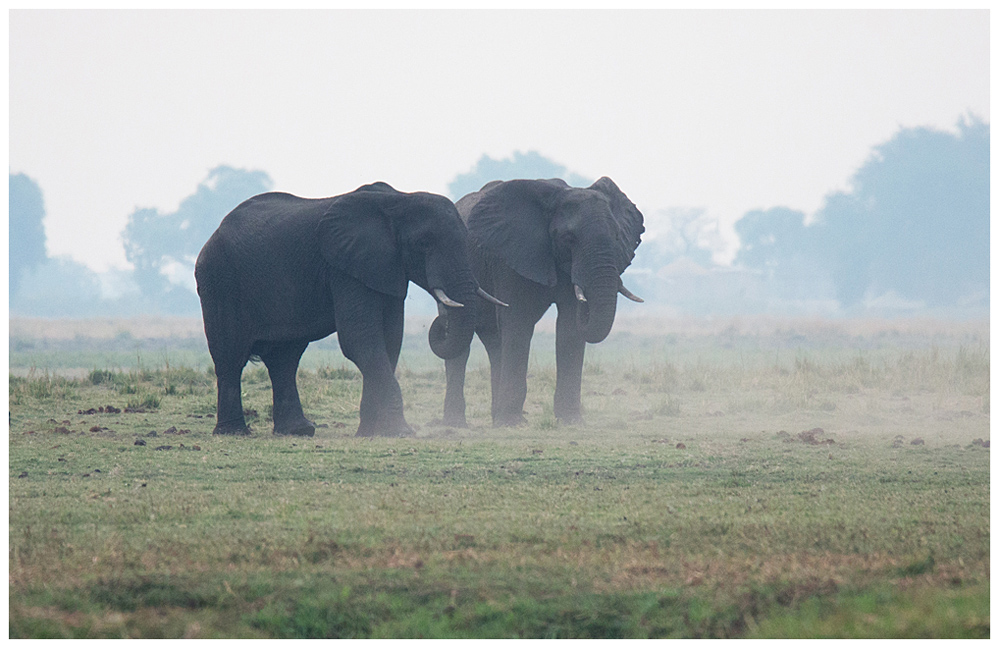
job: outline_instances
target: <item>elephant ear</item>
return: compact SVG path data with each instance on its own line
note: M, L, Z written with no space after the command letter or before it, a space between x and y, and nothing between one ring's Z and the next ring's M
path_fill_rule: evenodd
M468 201L467 224L471 237L481 246L499 257L513 270L530 281L549 287L556 286L556 265L549 233L553 202L560 193L568 188L565 182L558 180L513 180L490 183L479 192L468 196L478 199Z
M603 177L591 185L589 189L598 191L608 198L611 206L613 229L617 244L615 256L619 273L623 272L631 262L634 257L635 251L641 241L641 235L644 231L643 216L637 208L610 178Z
M408 281L405 274L400 248L389 219L384 210L386 197L397 192L386 186L367 186L348 194L335 198L317 226L317 236L323 257L333 267L355 278L369 288L384 294L405 298Z

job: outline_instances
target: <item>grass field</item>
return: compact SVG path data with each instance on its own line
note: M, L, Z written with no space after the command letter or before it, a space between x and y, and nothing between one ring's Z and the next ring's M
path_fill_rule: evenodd
M308 350L299 378L305 411L320 425L314 438L274 438L270 433L270 384L263 366L249 365L244 374L244 401L254 433L250 438L212 437L215 381L197 322L11 322L9 400L9 632L11 637L508 637L990 637L989 323L743 320L723 321L620 321L606 343L588 347L583 394L586 424L561 427L551 415L555 377L552 330L541 327L534 342L525 428L493 429L489 424L488 365L477 341L467 381L470 429L435 426L443 401L444 371L427 347L424 322L410 323L398 374L414 439L355 439L361 379L329 340Z

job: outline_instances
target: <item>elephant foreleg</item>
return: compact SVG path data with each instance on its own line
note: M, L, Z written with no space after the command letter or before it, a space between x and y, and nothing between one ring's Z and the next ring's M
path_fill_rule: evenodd
M403 415L403 406L402 395L387 354L382 349L366 347L367 343L361 343L361 349L355 343L340 336L341 346L345 356L357 365L363 376L362 396L359 411L360 419L357 436L408 436L413 434L412 428L407 424Z
M401 437L414 435L414 431L406 422L403 413L403 402L400 388L389 363L385 360L374 359L370 361L362 361L357 364L363 375L362 397L360 407L360 421L357 436L379 436Z
M274 345L260 356L268 370L272 385L273 397L273 407L274 435L285 435L314 436L315 425L304 416L296 383L296 373L302 355L308 343L286 343Z
M391 350L391 341L402 337L402 319L398 320L400 331L387 334L383 326L386 309L378 296L367 295L361 300L355 300L353 313L338 312L337 328L340 345L345 357L355 363L362 374L363 382L358 436L408 436L414 433L403 417L403 404L401 391L394 374L394 368L399 352L398 346Z
M493 421L496 422L498 418L499 406L500 405L502 356L501 345L499 333L495 327L493 329L479 334L488 355L490 366L491 390L491 416Z
M400 300L385 305L382 323L385 340L385 347L393 372L395 372L401 350L404 331L404 302Z
M554 401L554 416L563 423L576 423L581 421L581 399L582 373L586 343L576 323L576 306L559 307L556 328L556 354L557 374Z
M527 393L527 372L531 338L533 333L534 323L530 321L526 327L524 321L501 326L501 356L499 386L494 385L495 405L494 426L516 426L526 422L523 413L523 409Z

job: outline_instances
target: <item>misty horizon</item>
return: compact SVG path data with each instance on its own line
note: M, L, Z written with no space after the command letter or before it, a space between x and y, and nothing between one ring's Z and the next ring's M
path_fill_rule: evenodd
M813 215L779 205L746 213L735 223L738 243L729 263L720 260L729 245L719 222L700 209L642 206L647 231L625 278L630 287L648 301L642 305L621 305L625 313L661 312L702 314L748 312L832 316L871 313L898 315L925 313L969 317L989 311L989 124L968 116L957 123L957 134L931 129L901 129L892 139L875 146L849 182L851 191L830 191L822 208ZM266 170L248 170L219 165L170 213L151 208L134 209L119 236L132 269L98 273L69 258L50 256L46 248L44 189L24 174L10 174L11 314L40 316L131 315L142 313L197 315L200 311L193 281L193 264L198 252L226 213L247 198L277 188ZM594 181L533 150L498 160L484 154L470 170L455 175L447 188L454 201L492 180L557 177L580 187ZM417 290L409 291L408 313L434 313L434 301Z

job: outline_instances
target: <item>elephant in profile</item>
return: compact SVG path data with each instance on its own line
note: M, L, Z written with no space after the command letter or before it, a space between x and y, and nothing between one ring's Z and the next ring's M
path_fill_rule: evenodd
M643 302L624 287L620 276L631 262L644 230L642 214L610 178L603 177L588 188L573 188L560 179L495 181L459 200L456 206L469 231L472 271L485 290L511 306L499 309L480 300L475 331L486 348L491 366L492 416L495 427L522 424L530 343L536 323L553 303L557 305L556 344L557 379L554 400L554 416L565 424L581 421L581 378L586 344L604 341L613 326L618 294L638 302ZM464 384L469 349L446 361L447 388L442 422L448 425L466 426ZM431 329L445 326L447 310L439 307L440 314Z
M394 374L402 342L404 300L410 280L429 292L442 304L443 321L430 336L431 349L441 358L451 358L468 350L473 334L478 287L467 257L467 230L451 200L429 193L402 193L380 181L332 198L307 199L276 192L254 196L233 209L201 250L194 269L207 339L218 382L216 434L248 434L241 398L241 375L246 362L254 355L264 362L272 382L274 434L313 436L315 425L304 416L296 384L297 367L308 344L337 332L341 350L359 369L364 379L357 436L406 436L414 432L404 419L402 395Z

